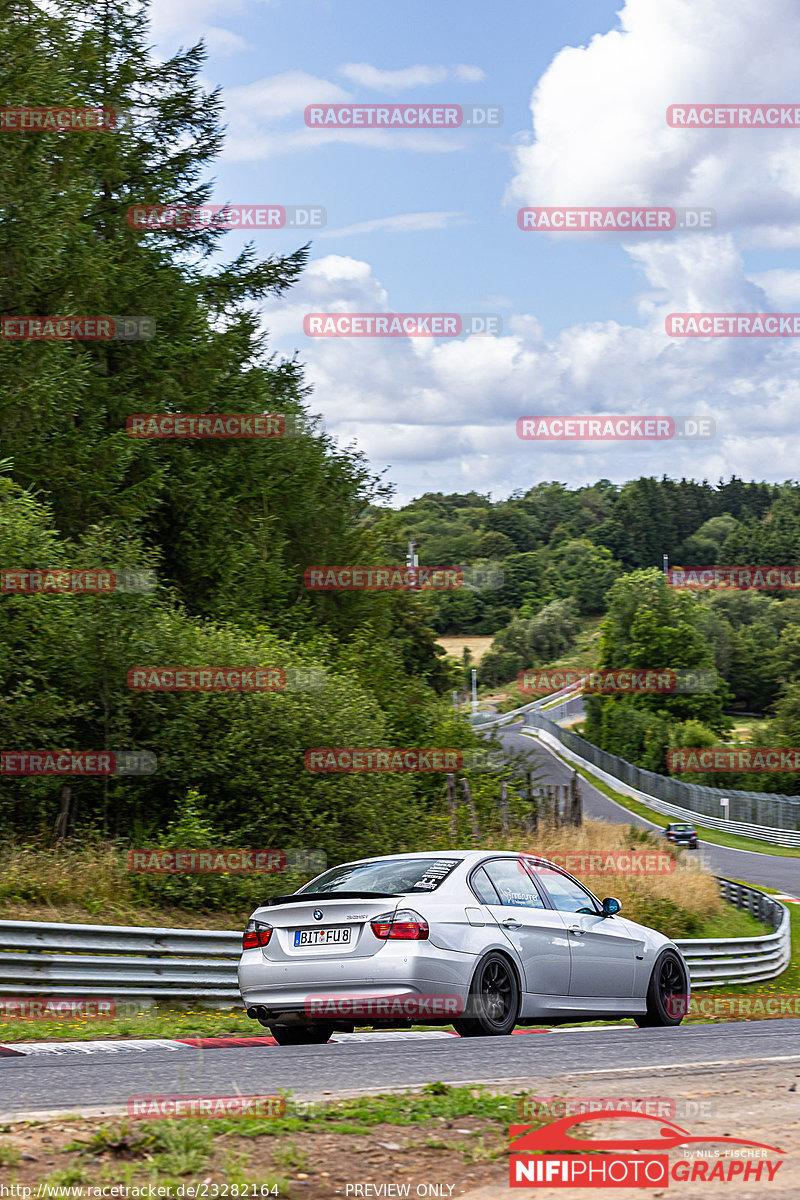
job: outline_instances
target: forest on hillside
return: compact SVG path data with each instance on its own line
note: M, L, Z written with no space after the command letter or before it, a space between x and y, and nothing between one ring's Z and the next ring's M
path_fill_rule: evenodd
M126 215L133 204L203 205L213 193L213 165L223 144L221 95L202 86L205 51L199 44L162 61L148 49L144 9L115 0L41 7L20 1L0 27L5 95L21 105L95 105L127 117L113 132L4 137L0 171L0 304L3 314L113 313L146 316L157 335L145 340L0 340L0 564L4 572L38 568L137 573L155 586L101 594L36 594L0 587L0 746L6 751L147 752L158 764L154 774L57 777L5 773L0 783L0 830L4 837L119 837L144 846L194 836L204 844L313 847L329 856L398 849L432 833L443 803L441 776L403 773L312 775L305 769L303 749L315 746L476 746L468 721L454 718L448 690L453 680L423 605L410 593L309 592L302 581L311 563L382 563L386 554L380 516L391 497L357 452L340 448L320 428L299 361L274 358L261 324L259 301L285 295L301 275L309 247L261 258L252 244L226 258L224 226L133 228ZM268 439L147 439L128 436L127 419L141 413L283 413L290 435ZM286 672L296 685L263 693L132 691L127 673L134 668L266 668ZM473 775L474 794L495 797L503 775Z
M685 695L589 696L584 735L602 747L648 769L665 772L669 747L712 746L729 738L737 711L770 717L769 728L757 731L754 743L783 747L800 745L800 597L790 591L718 588L695 592L670 587L662 571L664 554L672 566L787 566L800 564L800 485L792 481L777 485L732 479L716 483L646 477L618 486L606 481L572 489L559 482L541 483L496 503L488 496L426 494L383 519L397 555L410 536L418 543L420 564L464 562L479 566L486 585L426 596L432 628L445 635L492 634L492 646L479 663L479 681L488 686L513 686L520 672L555 662L572 649L585 618L602 617L595 667L700 668L716 672L715 690ZM681 776L699 782L795 794L791 774Z
M590 706L587 733L633 760L663 770L665 747L724 735L732 705L774 715L774 737L800 740L800 631L796 598L768 593L689 596L665 592L659 569L665 552L674 565L799 561L800 487L731 480L716 483L650 478L580 487L545 481L509 497L427 494L400 508L357 451L341 447L322 430L300 361L273 356L258 303L291 293L308 259L309 247L260 258L252 244L226 257L225 231L212 225L135 229L126 217L133 205L201 205L213 195L212 170L223 144L221 93L204 87L202 44L159 60L147 46L142 9L116 0L42 8L18 0L0 27L5 93L21 104L97 105L127 117L111 134L6 136L0 166L0 302L3 314L116 313L148 318L158 335L145 340L0 340L0 561L3 571L62 568L142 573L154 587L103 594L27 594L0 586L0 745L7 751L131 751L155 757L155 774L62 778L5 774L0 789L0 830L5 838L95 836L170 843L190 830L214 843L318 847L330 857L415 845L441 828L445 802L441 776L408 773L310 775L302 752L311 746L480 746L468 721L453 712L449 694L461 676L435 641L442 634L493 634L494 645L481 664L481 682L498 685L569 650L582 619L605 616L599 662L716 667L720 683L713 693L688 697L600 698ZM423 565L470 565L468 584L453 591L312 591L303 580L312 564L402 564L413 536ZM129 437L126 422L141 412L285 414L290 435L275 438L190 440ZM277 693L133 692L127 681L132 667L279 669L300 682ZM478 805L495 814L501 784L519 801L513 762L470 777Z

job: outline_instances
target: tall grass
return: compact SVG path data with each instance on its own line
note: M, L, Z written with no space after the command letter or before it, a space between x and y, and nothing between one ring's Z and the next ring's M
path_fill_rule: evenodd
M721 898L715 878L703 868L694 852L676 851L662 839L635 827L585 819L580 827L562 826L540 821L538 830L533 835L506 839L507 848L523 850L564 864L567 856L592 853L637 852L666 856L675 869L667 873L635 873L589 874L567 861L567 868L598 897L613 895L621 901L623 915L647 925L652 925L668 936L675 938L699 936L704 927L730 911Z
M183 924L192 927L237 927L242 918L270 894L291 892L305 880L299 875L142 876L128 872L125 847L100 841L78 845L8 844L0 850L0 917L48 920L90 920L94 923ZM573 871L597 896L614 895L622 901L623 915L655 927L672 937L693 937L732 912L721 900L715 879L687 852L675 851L653 835L632 827L587 820L579 827L563 827L541 822L536 833L487 838L485 847L530 852L559 862L563 856L584 852L647 851L668 854L676 869L668 874L582 874L579 868Z

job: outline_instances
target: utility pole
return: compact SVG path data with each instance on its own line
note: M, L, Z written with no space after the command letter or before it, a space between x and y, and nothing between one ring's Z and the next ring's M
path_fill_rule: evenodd
M668 574L669 564L669 558L668 554L664 553L662 557L663 559L663 571L666 576Z
M418 564L418 556L415 552L416 543L413 539L409 539L408 544L408 550L406 558L406 564L409 569L408 572L409 590L418 590L418 577L416 571Z
M476 668L472 668L471 674L472 692L472 710L473 716L477 711L478 702L477 697L477 672Z

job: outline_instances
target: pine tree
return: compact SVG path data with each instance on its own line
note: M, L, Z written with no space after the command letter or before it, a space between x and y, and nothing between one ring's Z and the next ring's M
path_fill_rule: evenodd
M358 561L368 550L358 518L370 499L382 496L358 454L339 450L304 417L307 393L297 361L276 363L269 357L256 306L266 297L280 296L297 280L309 252L303 245L288 255L259 258L251 244L226 263L221 258L224 231L207 227L142 233L127 222L130 207L152 204L200 205L213 197L209 171L222 145L220 93L204 91L197 80L206 56L200 44L160 62L147 49L146 6L115 0L62 0L56 18L20 0L0 19L0 49L8 70L5 103L97 105L130 118L113 132L3 134L4 159L0 168L0 253L4 262L0 296L5 315L99 314L148 316L156 325L153 340L60 343L0 342L0 443L20 484L44 487L60 531L72 538L101 522L125 537L135 530L161 557L162 571L194 612L232 619L260 613L288 630L311 611L302 587L302 569L311 562ZM281 412L300 416L304 435L268 441L148 441L129 438L125 419L136 412ZM324 600L314 609L317 617L336 610Z

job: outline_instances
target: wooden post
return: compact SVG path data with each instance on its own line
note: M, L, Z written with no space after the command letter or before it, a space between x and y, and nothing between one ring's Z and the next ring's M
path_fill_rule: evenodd
M462 777L461 782L462 789L467 805L471 820L473 833L473 840L476 845L480 842L480 833L478 823L476 810L467 779Z
M59 843L67 837L70 805L71 799L71 784L64 784L61 789L60 808L59 814L56 823L56 838Z
M548 793L548 807L552 824L557 828L560 824L560 817L558 804L557 789L552 785L548 785L547 791Z
M571 821L574 826L582 826L582 797L579 785L578 775L577 771L573 771L570 785L571 801Z
M500 802L502 825L502 831L504 835L508 835L509 829L508 800L507 785L505 780L501 782L500 791Z
M449 816L449 826L451 845L455 846L458 840L457 801L454 774L448 773L446 779Z
M538 830L538 798L533 792L532 771L526 772L527 786L527 792L530 816L530 822L532 831Z

